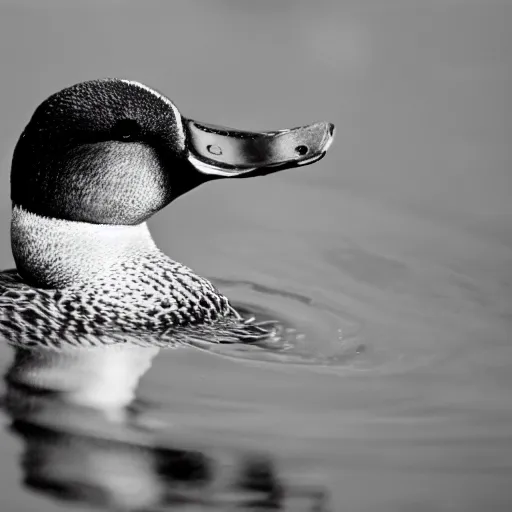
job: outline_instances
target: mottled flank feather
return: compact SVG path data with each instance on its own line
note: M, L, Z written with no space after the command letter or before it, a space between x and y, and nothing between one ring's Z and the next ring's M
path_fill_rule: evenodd
M24 282L15 269L0 273L0 336L15 346L59 348L66 346L91 346L128 343L134 344L167 347L182 345L204 346L210 343L254 342L268 337L269 330L244 321L209 281L194 274L188 268L161 255L149 256L135 268L124 265L116 279L100 279L92 285L74 286L58 290L32 287Z

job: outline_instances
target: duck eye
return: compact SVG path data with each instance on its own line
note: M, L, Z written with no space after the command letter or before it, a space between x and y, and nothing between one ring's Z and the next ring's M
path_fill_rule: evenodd
M115 124L113 131L115 138L125 141L130 141L137 137L140 133L140 127L136 120L130 119L122 119Z

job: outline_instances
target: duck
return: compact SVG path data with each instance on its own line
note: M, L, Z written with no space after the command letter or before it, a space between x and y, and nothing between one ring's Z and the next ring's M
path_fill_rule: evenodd
M47 98L37 107L14 148L11 170L11 247L16 268L0 272L0 335L16 345L58 347L71 343L82 345L101 343L101 333L107 333L109 342L122 343L130 333L140 340L148 333L151 341L176 338L177 334L192 328L211 335L209 341L238 340L248 325L226 297L209 281L163 253L152 238L147 220L174 200L206 182L219 179L258 177L286 169L310 165L324 157L334 138L335 126L328 122L318 122L296 128L262 132L241 131L184 118L172 101L161 93L139 82L113 77L82 82L65 88Z

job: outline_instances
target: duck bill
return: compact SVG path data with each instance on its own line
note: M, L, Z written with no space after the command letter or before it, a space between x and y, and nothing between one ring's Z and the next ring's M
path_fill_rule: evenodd
M187 133L188 160L199 172L212 178L219 177L246 177L263 175L286 169L312 164L324 157L333 140L335 129L333 124L326 122L320 122L296 128L265 132L252 132L211 125L191 120L183 120Z

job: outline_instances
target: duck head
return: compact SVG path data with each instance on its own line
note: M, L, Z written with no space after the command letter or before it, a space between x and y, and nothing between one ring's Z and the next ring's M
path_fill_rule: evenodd
M80 83L52 95L39 106L21 136L14 152L11 177L11 196L14 205L40 216L98 224L134 225L142 222L176 198L202 183L213 179L258 176L284 169L313 163L324 156L334 136L334 125L321 122L298 128L268 132L247 132L205 124L184 118L168 98L140 83L116 79L104 79Z

